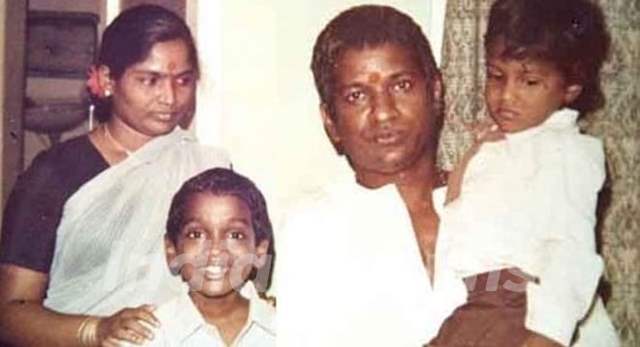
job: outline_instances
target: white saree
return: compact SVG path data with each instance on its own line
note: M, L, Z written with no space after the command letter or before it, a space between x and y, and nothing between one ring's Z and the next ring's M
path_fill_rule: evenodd
M109 315L125 307L137 306L142 304L161 303L171 295L179 282L169 271L165 258L163 237L167 215L172 197L184 181L196 174L212 167L229 167L229 160L223 151L199 144L185 131L177 129L171 133L152 140L124 161L107 169L85 184L67 200L58 230L48 289L44 305L58 312Z

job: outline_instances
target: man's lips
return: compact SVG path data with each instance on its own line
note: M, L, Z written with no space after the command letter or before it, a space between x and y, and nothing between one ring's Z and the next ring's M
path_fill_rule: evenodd
M385 146L396 145L404 140L404 132L397 130L382 130L384 131L379 131L375 133L372 137L372 141L377 144Z

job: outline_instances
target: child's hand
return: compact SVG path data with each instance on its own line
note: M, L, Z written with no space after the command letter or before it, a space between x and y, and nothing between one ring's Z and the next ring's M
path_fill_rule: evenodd
M486 118L480 122L474 123L471 125L467 125L467 128L472 134L476 143L489 142L493 142L498 141L504 139L504 134L495 123L490 118Z
M481 145L485 142L493 142L501 140L505 138L504 134L490 118L487 118L479 122L465 125L468 131L470 131L473 136L474 140L470 148L465 153L458 164L456 166L450 173L448 178L445 204L447 204L454 200L460 195L464 174L467 166L469 162L478 151Z
M157 328L160 324L157 318L153 315L154 307L150 305L143 305L136 308L126 308L119 311L111 316L101 319L97 329L99 345L103 347L113 347L118 346L123 342L128 342L137 345L141 345L153 339L154 336L151 328Z

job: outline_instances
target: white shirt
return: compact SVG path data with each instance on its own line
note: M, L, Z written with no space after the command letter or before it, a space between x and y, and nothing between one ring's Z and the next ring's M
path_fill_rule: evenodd
M516 266L539 279L539 283L530 282L527 286L527 327L566 345L570 342L577 322L584 317L591 304L604 264L596 252L595 233L597 195L605 178L604 155L601 142L595 138L580 134L576 122L578 113L568 108L554 113L541 125L513 134L507 134L505 140L483 144L468 164L459 197L448 205L441 216L441 229L446 231L448 249L443 250L445 257L460 277Z
M145 346L153 347L168 346L196 347L205 346L211 347L220 346L226 346L216 327L207 323L198 310L186 291L174 299L159 306L154 313L161 323L161 327L154 332L155 338ZM275 346L276 331L275 310L271 305L259 297L252 282L248 282L241 290L241 294L249 300L249 315L245 325L231 346L238 347L268 347Z
M459 305L465 301L466 291L461 281L452 276L453 272L443 270L437 259L433 286L429 281L406 207L394 185L389 185L373 190L364 188L355 183L353 173L348 169L343 180L337 183L303 207L293 212L278 237L276 266L278 306L278 346L292 347L313 346L405 346L410 347L421 346L435 336L443 320ZM444 189L434 193L435 204L442 205L444 198Z

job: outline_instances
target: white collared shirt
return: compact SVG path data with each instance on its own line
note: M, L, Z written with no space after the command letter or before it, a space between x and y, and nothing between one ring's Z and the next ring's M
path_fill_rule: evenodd
M601 142L597 139L580 133L576 123L578 113L568 108L555 112L541 125L516 133L507 135L505 140L483 144L468 164L459 197L448 205L441 216L441 229L446 232L448 249L443 250L446 259L460 277L516 266L539 279L539 283L530 282L527 286L527 327L566 345L570 342L577 322L584 317L591 304L603 267L603 262L596 252L595 233L597 195L605 178L604 155Z
M394 184L373 190L362 187L355 183L352 171L347 169L342 180L312 199L310 203L294 211L279 234L277 244L276 278L278 303L278 346L291 347L316 346L385 346L412 347L421 346L435 336L443 320L459 305L465 301L466 291L461 281L457 280L436 261L434 285L430 283L427 271L423 264L408 212ZM434 192L435 205L441 206L444 200L444 189Z
M168 346L196 347L205 346L211 347L218 346L226 346L216 327L207 323L202 316L186 291L175 298L159 306L154 313L161 323L161 327L154 332L155 338L145 346L153 347ZM240 293L249 300L249 315L245 325L231 346L236 347L266 347L275 346L276 331L275 310L269 303L259 297L252 282L246 282Z

